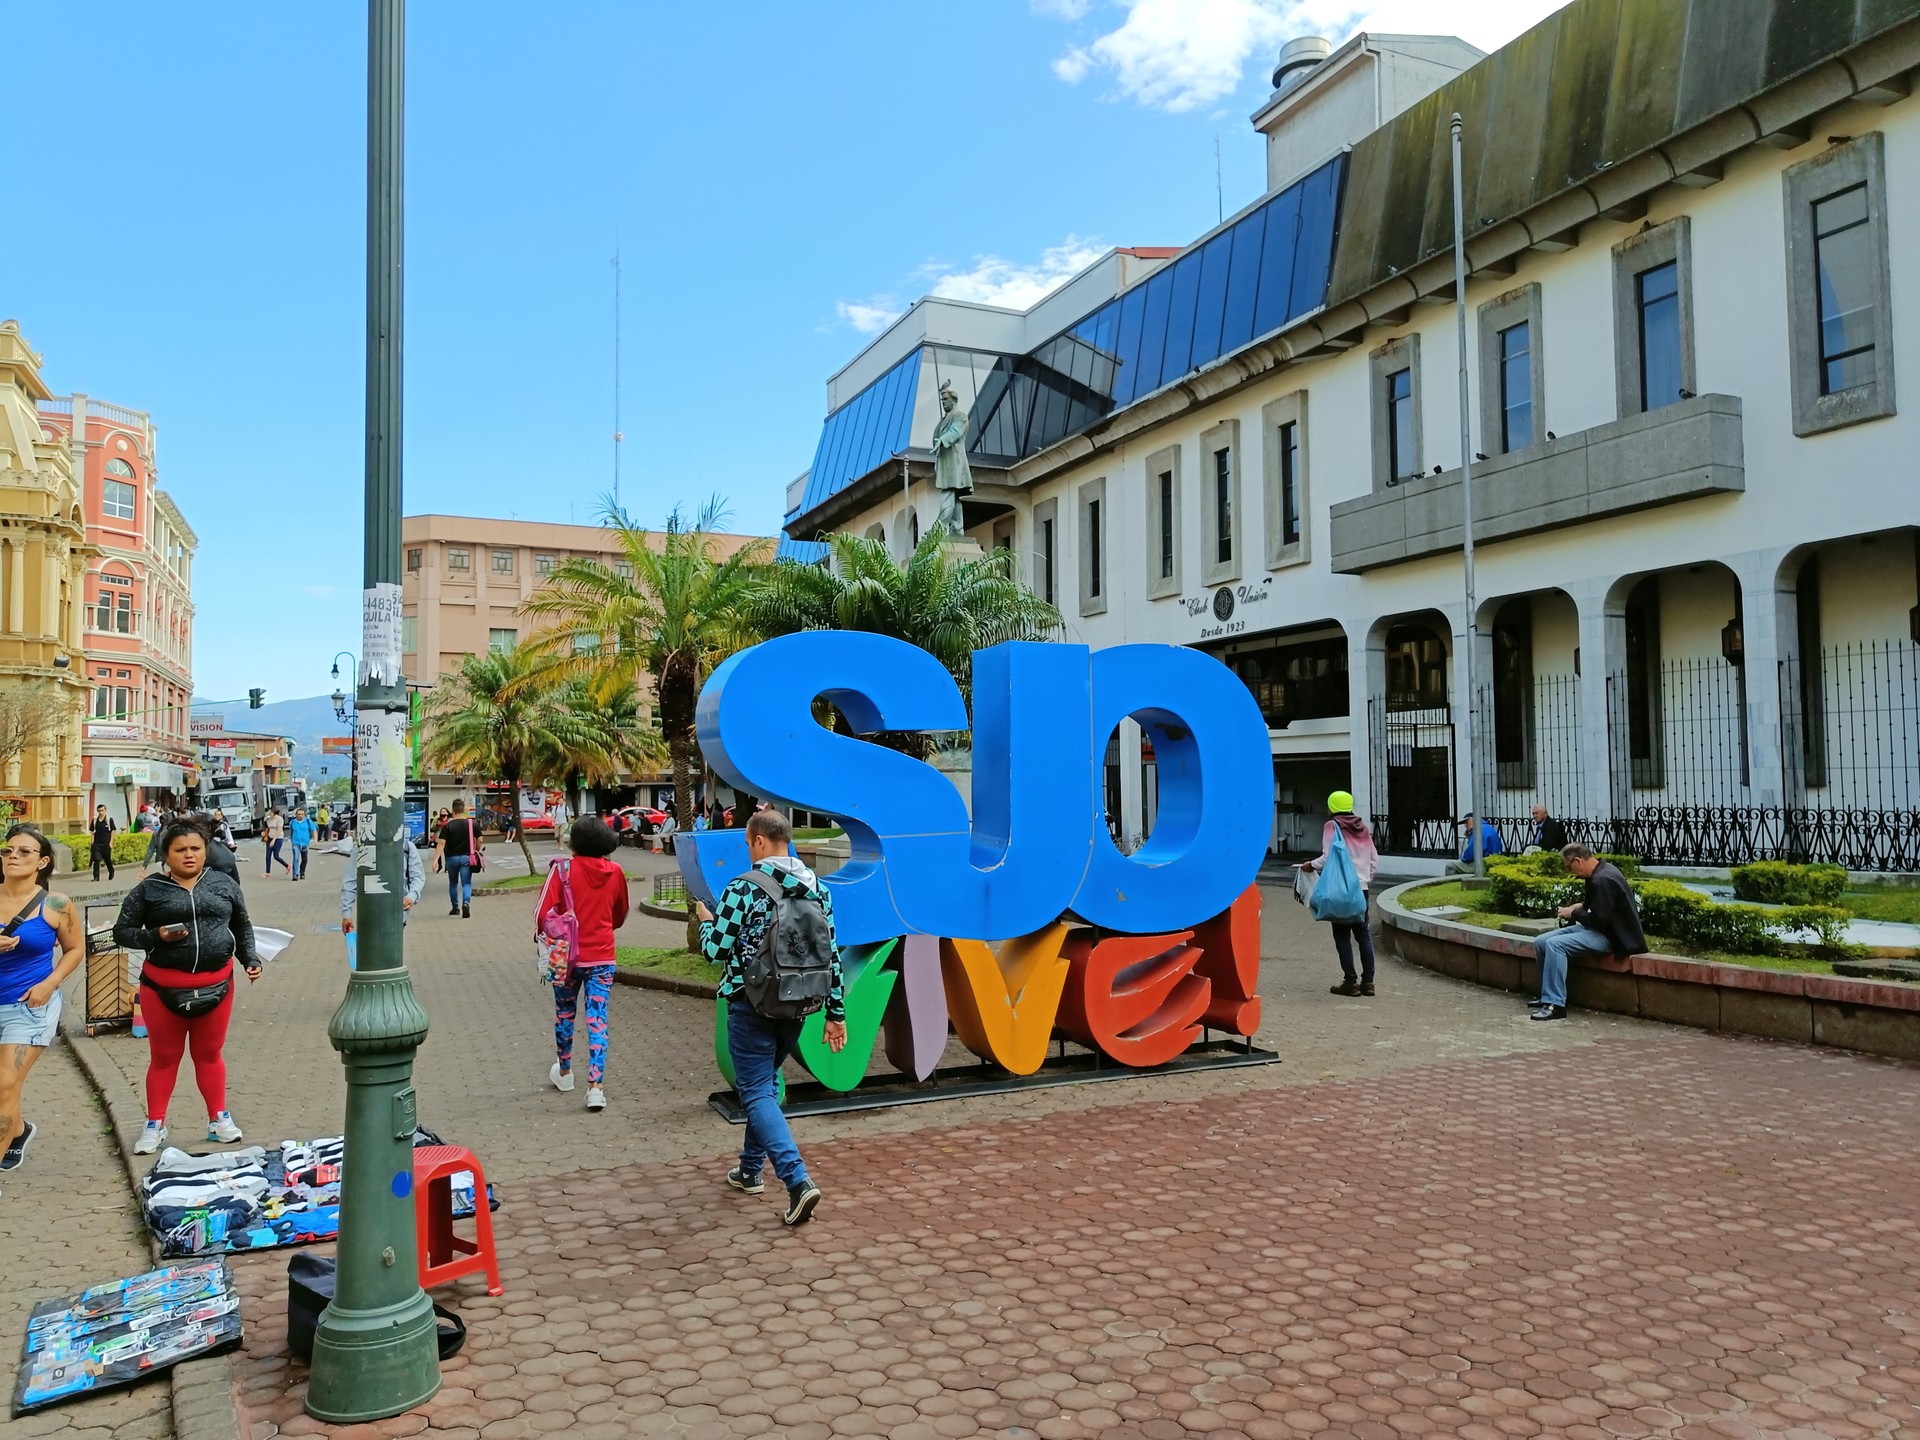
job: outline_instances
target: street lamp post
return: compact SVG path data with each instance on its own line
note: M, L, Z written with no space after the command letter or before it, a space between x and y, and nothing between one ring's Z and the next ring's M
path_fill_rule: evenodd
M336 1295L317 1325L306 1410L324 1422L362 1422L397 1415L430 1398L439 1388L436 1326L430 1301L418 1283L412 1139L418 1118L411 1067L429 1025L402 959L402 914L407 695L401 671L399 638L402 400L402 134L405 0L369 0L365 524L362 656L358 676L355 752L358 964L327 1033L343 1060L347 1089Z

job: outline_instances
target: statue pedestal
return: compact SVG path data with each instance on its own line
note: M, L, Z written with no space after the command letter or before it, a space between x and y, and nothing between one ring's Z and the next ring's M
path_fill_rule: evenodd
M978 541L970 536L958 535L945 540L941 546L941 553L945 559L976 559L983 558L985 553Z

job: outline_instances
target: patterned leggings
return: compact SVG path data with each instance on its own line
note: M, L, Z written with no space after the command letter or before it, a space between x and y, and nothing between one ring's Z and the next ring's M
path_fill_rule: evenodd
M603 1079L607 1049L609 1004L614 966L610 965L581 966L574 971L570 983L554 985L555 1015L555 1040L557 1057L563 1069L571 1069L577 1002L584 986L587 1024L588 1058L587 1082L590 1087L600 1087Z

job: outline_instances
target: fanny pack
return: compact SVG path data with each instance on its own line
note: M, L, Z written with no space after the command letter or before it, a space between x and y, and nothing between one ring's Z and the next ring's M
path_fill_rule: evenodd
M146 980L146 987L158 996L164 1006L173 1013L183 1018L194 1018L209 1012L225 1000L232 988L232 978L230 974L226 979L211 985L187 988L163 987Z

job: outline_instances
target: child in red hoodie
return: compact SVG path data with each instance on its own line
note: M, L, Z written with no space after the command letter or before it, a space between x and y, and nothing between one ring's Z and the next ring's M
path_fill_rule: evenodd
M588 815L573 823L567 839L572 858L554 861L535 916L536 936L550 916L564 916L570 909L579 933L571 968L563 982L554 984L556 1061L549 1071L550 1082L560 1091L571 1092L575 1086L571 1065L575 1023L580 995L584 988L588 1033L587 1110L600 1112L606 1105L603 1083L608 1033L608 1011L615 960L615 931L628 917L627 876L619 863L609 858L618 847L618 838L606 821Z

